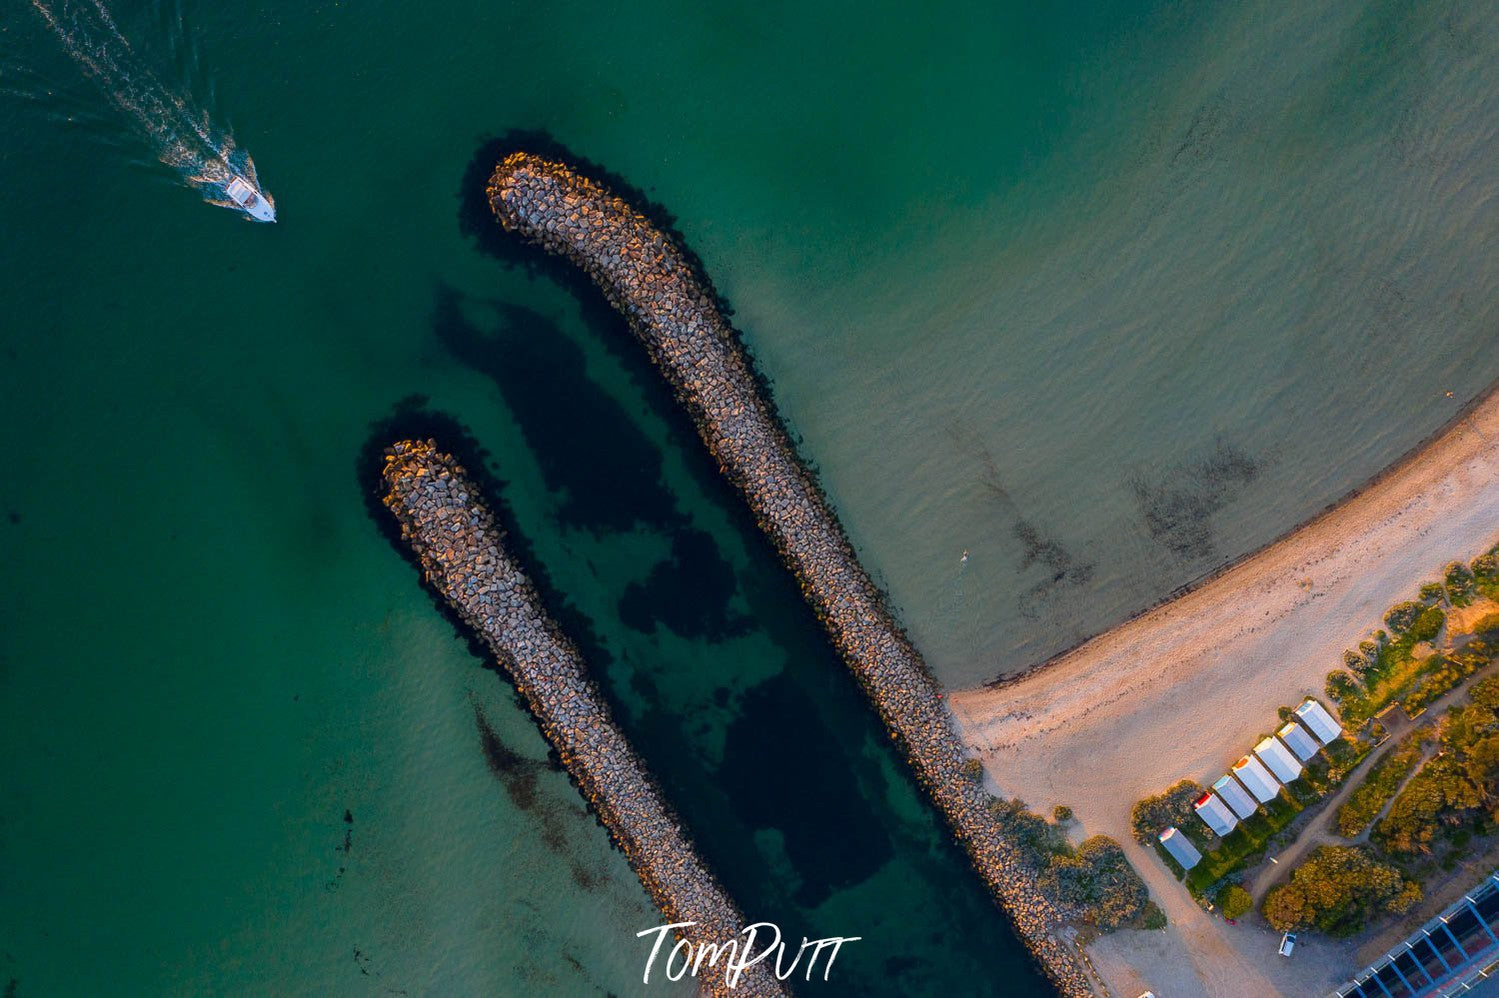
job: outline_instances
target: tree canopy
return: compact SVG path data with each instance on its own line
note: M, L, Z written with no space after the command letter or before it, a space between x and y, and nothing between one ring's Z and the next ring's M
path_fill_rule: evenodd
M1274 889L1266 897L1262 910L1267 921L1280 932L1313 928L1334 936L1348 936L1363 928L1371 917L1382 912L1402 913L1421 900L1423 894L1418 884L1406 878L1395 867L1377 860L1367 848L1325 845L1315 850L1307 860L1292 873L1290 882Z
M1441 727L1441 755L1428 761L1397 796L1386 816L1375 826L1374 839L1383 848L1394 854L1430 853L1433 839L1443 825L1457 825L1475 816L1472 812L1499 798L1499 718L1488 704L1499 692L1488 678L1473 687L1473 702L1453 708L1444 716Z

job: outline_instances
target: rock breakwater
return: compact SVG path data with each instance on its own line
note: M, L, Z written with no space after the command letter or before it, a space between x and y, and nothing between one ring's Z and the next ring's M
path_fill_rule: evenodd
M498 659L528 703L544 733L669 923L696 922L683 936L697 952L703 943L718 944L736 938L746 921L696 853L644 767L616 725L576 651L546 613L531 582L506 551L503 531L462 467L430 441L398 441L386 451L382 479L386 492L383 502L400 524L402 538L421 564L427 581ZM772 996L785 994L765 963L750 967L729 991L722 963L698 975L699 984L712 995Z
M1090 979L1074 951L1059 939L1065 913L1043 894L989 808L993 798L964 771L965 757L936 684L858 560L818 486L798 458L706 280L694 270L683 250L628 204L564 164L516 152L497 165L486 190L491 207L502 227L568 260L586 272L628 322L691 415L722 472L742 493L891 733L1020 934L1064 996L1092 994Z

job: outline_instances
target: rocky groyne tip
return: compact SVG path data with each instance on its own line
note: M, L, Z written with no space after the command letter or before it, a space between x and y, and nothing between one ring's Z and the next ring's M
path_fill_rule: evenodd
M382 475L383 503L399 523L402 538L420 564L426 581L493 653L527 701L545 735L669 923L695 922L681 934L693 947L735 940L746 921L699 857L643 765L615 723L577 653L548 616L530 580L506 550L504 532L463 468L430 439L395 442L385 453ZM750 967L729 991L724 972L698 974L698 983L713 995L773 996L785 993L765 963Z

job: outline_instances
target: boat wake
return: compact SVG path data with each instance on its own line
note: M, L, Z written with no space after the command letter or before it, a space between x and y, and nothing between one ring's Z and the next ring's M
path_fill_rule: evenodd
M169 89L142 63L101 0L31 0L33 6L61 41L65 49L149 143L159 160L177 172L188 185L201 192L207 202L242 212L247 217L269 222L275 219L274 202L261 188L253 161L227 134L214 127L206 112L194 106L186 97Z

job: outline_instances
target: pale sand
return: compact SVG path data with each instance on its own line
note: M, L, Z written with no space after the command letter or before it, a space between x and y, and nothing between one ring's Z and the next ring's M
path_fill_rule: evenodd
M981 755L994 790L1022 798L1044 814L1057 802L1071 805L1087 834L1105 833L1120 839L1174 925L1166 933L1125 933L1092 946L1095 959L1118 993L1133 996L1157 979L1161 995L1312 994L1342 978L1330 945L1311 943L1304 959L1279 960L1267 930L1227 926L1197 909L1152 851L1134 844L1128 825L1132 803L1185 777L1208 784L1278 723L1274 709L1322 691L1325 675L1341 663L1341 653L1380 625L1380 614L1454 559L1470 559L1499 540L1499 395L1492 391L1468 415L1357 495L1192 592L1113 629L1012 684L951 693L950 702L964 741Z

